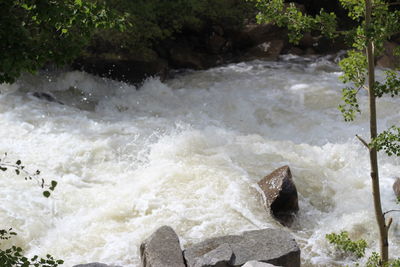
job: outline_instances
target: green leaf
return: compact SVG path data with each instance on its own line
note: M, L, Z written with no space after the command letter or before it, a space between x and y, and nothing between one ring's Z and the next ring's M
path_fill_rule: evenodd
M48 191L44 191L43 193L44 197L48 198L49 196L50 198L51 193Z

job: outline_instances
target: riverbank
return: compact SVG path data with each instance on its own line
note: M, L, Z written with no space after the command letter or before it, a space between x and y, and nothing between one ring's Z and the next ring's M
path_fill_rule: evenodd
M96 53L96 49L86 53L74 61L72 68L104 77L135 84L140 83L148 77L158 76L162 80L170 78L173 71L183 69L202 70L231 63L245 62L253 60L277 60L280 55L289 54L300 56L311 56L333 54L349 48L343 40L331 40L314 36L309 33L305 34L298 44L289 43L286 30L270 24L261 25L256 23L249 23L240 28L227 28L222 25L213 25L200 29L186 30L171 39L162 41L151 51L150 56L145 56L134 54L113 53L113 46L107 47L107 43L97 44L103 48ZM399 64L399 58L393 55L394 48L400 44L399 38L385 44L383 54L376 60L379 67L392 68Z

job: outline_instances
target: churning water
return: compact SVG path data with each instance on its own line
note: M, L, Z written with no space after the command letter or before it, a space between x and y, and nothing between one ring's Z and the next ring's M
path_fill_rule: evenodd
M203 71L185 72L166 82L161 82L156 78L149 79L139 88L123 83L103 79L81 72L46 73L38 77L26 77L11 85L0 85L0 153L8 152L9 160L21 159L29 170L41 169L43 178L58 180L59 184L51 199L45 199L37 185L9 172L1 173L0 204L0 228L13 227L19 234L14 240L31 255L49 253L66 261L65 266L96 261L125 266L139 266L138 248L141 241L162 225L171 225L180 234L182 245L186 246L209 237L268 227L281 228L263 209L256 188L257 181L276 168L286 164L290 166L299 192L300 212L291 231L302 249L303 266L332 266L351 263L349 259L337 254L325 240L325 234L347 230L353 238L364 238L369 242L368 254L377 249L377 230L373 211L367 150L354 138L355 134L368 137L368 128L366 111L353 123L345 123L337 109L341 96L340 73L335 64L326 58L310 59L285 56L278 62L255 62L234 64ZM400 175L400 161L380 155L383 203L385 210L396 208L395 197L391 188L394 178ZM380 130L399 122L398 103L395 99L385 98L379 101ZM395 223L390 232L391 255L400 255L399 215L393 214ZM47 92L64 104L38 99L33 92ZM366 95L363 91L361 98L362 109L366 110Z

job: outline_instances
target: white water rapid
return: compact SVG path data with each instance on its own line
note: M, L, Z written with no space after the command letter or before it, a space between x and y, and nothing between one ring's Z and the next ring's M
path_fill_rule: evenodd
M140 88L78 72L45 73L38 77L25 77L12 85L0 84L0 153L8 152L9 161L20 159L30 171L41 170L41 176L47 180L55 179L59 183L51 198L45 199L39 186L7 171L0 175L0 229L12 226L19 235L13 240L31 255L48 253L65 260L65 266L96 261L123 266L139 266L138 248L142 240L163 224L172 226L180 236L182 245L186 246L210 237L269 227L284 228L266 213L256 190L257 181L276 168L288 164L291 168L299 194L300 213L291 231L300 245L303 266L336 266L351 264L350 259L339 256L326 241L325 234L347 230L352 238L365 238L369 244L367 255L377 249L377 230L373 210L367 150L355 138L355 133L368 138L366 92L362 92L361 107L365 112L353 123L345 123L337 108L341 97L340 73L335 64L325 58L310 59L287 56L276 62L254 62L233 64L204 71L185 72L164 83L155 78L148 79ZM400 160L380 155L383 205L385 210L398 208L391 188L395 177L400 176ZM398 99L384 98L379 100L379 130L400 123ZM390 251L393 256L400 255L400 217L393 212L394 223L390 232ZM65 105L36 98L34 92L48 92Z

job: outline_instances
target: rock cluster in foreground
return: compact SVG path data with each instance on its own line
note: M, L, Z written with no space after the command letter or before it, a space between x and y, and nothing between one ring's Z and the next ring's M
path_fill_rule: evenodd
M275 266L288 266L293 267L300 266L300 250L296 242L292 236L285 231L276 229L266 229L250 231L245 232L239 235L231 235L218 237L207 239L188 248L183 251L180 249L179 238L170 226L162 226L141 244L141 258L143 267L213 267L243 266L250 267L255 267L270 266L268 264Z
M295 240L288 232L278 229L266 229L243 232L239 235L232 235L210 238L189 247L182 251L178 235L170 226L162 226L141 243L140 250L141 266L146 267L227 267L232 266L257 267L280 266L296 267L300 265L300 250ZM295 214L299 211L297 190L293 180L289 166L284 166L275 170L258 182L260 192L263 198L266 210L283 225L290 226L294 219ZM74 267L117 267L98 263L75 265Z

